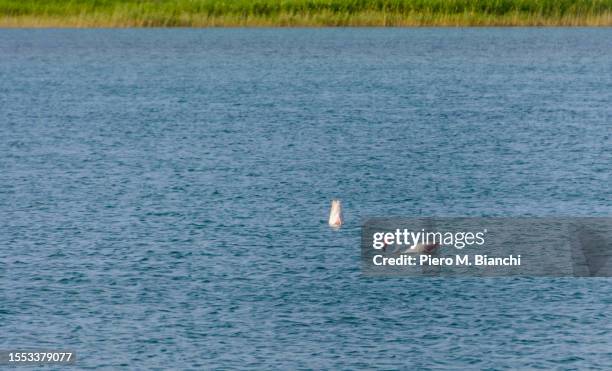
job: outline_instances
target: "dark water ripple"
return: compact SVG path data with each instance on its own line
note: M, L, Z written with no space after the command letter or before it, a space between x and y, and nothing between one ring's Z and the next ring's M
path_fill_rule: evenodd
M336 369L503 368L612 369L612 300L609 279L370 279L361 277L359 266L359 222L367 215L607 215L611 214L612 31L608 29L338 29L326 30L0 30L0 350L20 347L73 348L78 352L80 368L137 369L166 368ZM331 197L343 198L348 224L337 233L324 224Z

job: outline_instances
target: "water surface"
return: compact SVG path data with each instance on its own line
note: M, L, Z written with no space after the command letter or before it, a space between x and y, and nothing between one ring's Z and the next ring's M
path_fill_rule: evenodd
M610 216L612 193L612 29L292 29L150 30L0 30L0 349L27 347L76 349L79 368L171 369L248 368L266 369L453 368L612 368L612 299L609 279L413 279L376 279L361 277L359 254L360 221L367 216ZM335 233L325 225L329 203L334 196L343 199L347 225Z

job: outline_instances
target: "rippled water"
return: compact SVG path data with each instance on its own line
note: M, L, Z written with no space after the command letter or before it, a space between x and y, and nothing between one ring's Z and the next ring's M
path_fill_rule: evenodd
M177 369L240 368L276 369L439 368L612 368L612 293L610 279L376 279L361 277L359 254L360 221L367 216L610 215L612 155L612 29L229 29L225 30L0 30L0 350L24 347L76 349L79 368ZM332 197L343 199L347 223L338 233L327 228L326 215Z

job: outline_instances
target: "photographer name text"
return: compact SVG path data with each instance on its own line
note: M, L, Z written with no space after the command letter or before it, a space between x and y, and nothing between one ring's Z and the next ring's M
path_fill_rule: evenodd
M375 255L373 258L373 264L377 266L521 266L521 255L510 255L502 257L490 257L487 255L471 255L467 254L461 255L456 255L453 257L440 257L429 255L409 255L404 254L394 257L386 257L382 255Z

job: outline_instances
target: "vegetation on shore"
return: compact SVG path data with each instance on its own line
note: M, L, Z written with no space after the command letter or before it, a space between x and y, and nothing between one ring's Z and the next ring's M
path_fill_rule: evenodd
M0 0L0 27L216 27L239 26L493 26L612 26L612 0Z

